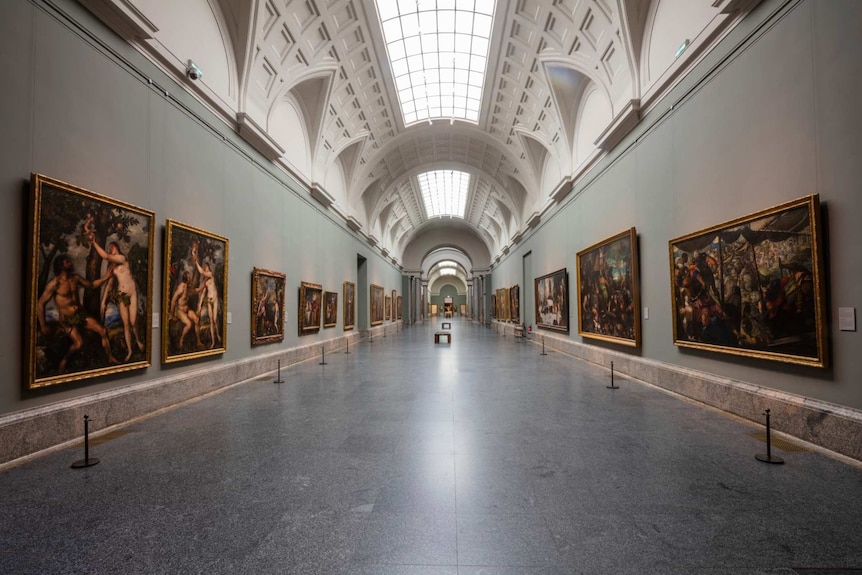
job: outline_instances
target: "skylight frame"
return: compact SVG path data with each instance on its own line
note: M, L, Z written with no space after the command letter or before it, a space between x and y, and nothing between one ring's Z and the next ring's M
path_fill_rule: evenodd
M392 72L405 126L436 119L457 119L478 123L496 0L375 0Z
M436 170L420 173L417 177L427 218L444 217L449 216L464 219L466 210L466 202L470 187L471 177L469 173L456 170Z

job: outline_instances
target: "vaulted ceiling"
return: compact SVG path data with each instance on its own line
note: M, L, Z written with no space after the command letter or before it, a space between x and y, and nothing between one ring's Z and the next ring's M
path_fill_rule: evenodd
M423 259L439 247L463 250L473 268L486 268L524 234L600 156L610 150L697 60L750 11L760 0L497 0L478 124L446 118L404 125L374 0L80 0L89 9L181 83L267 157L305 184L310 194L397 263L409 269L421 269ZM447 241L436 240L445 221L430 225L417 180L419 173L440 169L461 171L471 174L464 224L453 225ZM202 68L204 77L192 81L186 73L190 59Z

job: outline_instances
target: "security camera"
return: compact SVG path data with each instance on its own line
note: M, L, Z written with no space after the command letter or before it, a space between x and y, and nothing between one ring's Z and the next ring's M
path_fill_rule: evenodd
M188 78L194 81L198 80L203 77L203 72L201 68L197 64L191 60L188 60L188 64L186 72Z

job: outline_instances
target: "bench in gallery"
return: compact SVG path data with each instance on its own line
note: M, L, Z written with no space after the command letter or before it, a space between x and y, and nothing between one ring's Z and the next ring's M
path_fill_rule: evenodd
M434 334L434 344L442 343L440 342L441 337L445 337L447 341L445 342L451 344L452 340L451 332L445 331L439 331Z
M451 322L443 322L442 325L441 329L445 330L450 329L451 329Z

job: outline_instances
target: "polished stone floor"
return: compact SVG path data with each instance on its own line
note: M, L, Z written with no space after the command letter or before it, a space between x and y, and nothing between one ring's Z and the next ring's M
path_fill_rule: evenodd
M328 354L325 367L316 360L289 367L280 386L265 377L131 425L125 434L92 448L102 463L86 470L68 469L82 450L66 449L0 473L0 574L111 573L470 575L631 574L851 574L862 568L862 470L819 453L774 451L787 461L779 467L754 460L766 445L748 434L762 430L632 381L617 379L620 390L608 390L609 371L554 352L542 358L539 348L456 318L452 344L433 345L434 325L412 326L395 335L351 347L351 354Z

